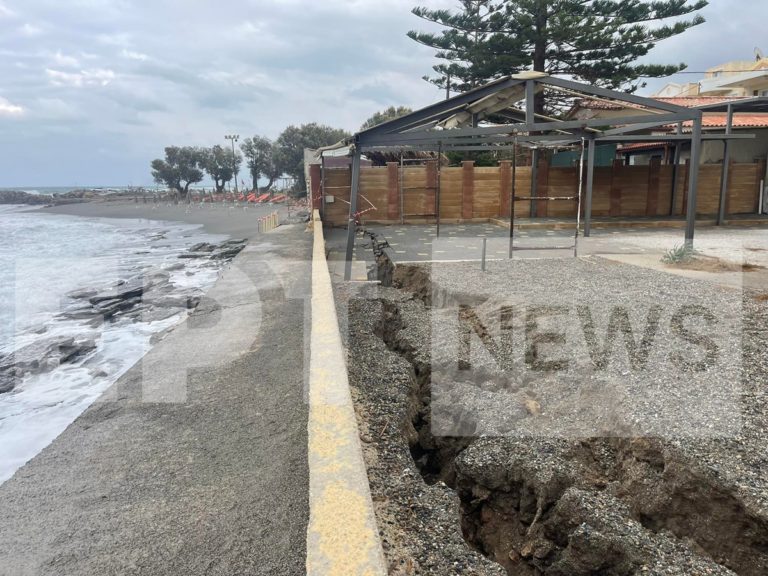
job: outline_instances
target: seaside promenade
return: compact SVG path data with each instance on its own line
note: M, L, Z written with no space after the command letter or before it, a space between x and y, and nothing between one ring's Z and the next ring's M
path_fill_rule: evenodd
M0 576L173 575L301 574L305 572L309 482L307 460L307 324L310 319L312 236L303 225L286 225L264 236L251 235L251 241L187 320L165 335L143 358L59 437L0 488Z

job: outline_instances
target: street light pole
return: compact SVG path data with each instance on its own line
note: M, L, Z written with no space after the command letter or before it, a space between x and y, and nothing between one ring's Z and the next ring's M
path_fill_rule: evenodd
M231 141L232 146L233 158L232 163L233 161L233 176L235 184L235 198L239 197L239 193L237 180L236 165L235 144L239 139L239 135L225 135L225 139Z

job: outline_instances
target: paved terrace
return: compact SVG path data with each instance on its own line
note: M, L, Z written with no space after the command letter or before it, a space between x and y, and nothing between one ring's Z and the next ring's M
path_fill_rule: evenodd
M703 227L697 231L695 243L696 250L709 257L737 264L754 264L756 268L748 273L720 271L720 272L672 269L663 265L660 260L665 252L683 243L682 229L675 227L594 228L590 238L579 237L579 256L599 256L624 263L655 269L693 278L710 280L718 284L764 290L768 283L768 221L756 219L753 223L719 227ZM441 225L439 235L436 225L366 225L365 229L388 243L387 254L395 263L475 261L480 271L484 239L487 262L509 259L509 228L501 223ZM535 249L543 247L573 247L575 221L557 220L558 227L523 227L514 231L514 259L573 258L573 249ZM331 272L336 278L343 278L343 263L346 241L346 230L335 228L326 232ZM353 280L366 280L368 268L373 265L374 257L370 237L358 234L355 245Z

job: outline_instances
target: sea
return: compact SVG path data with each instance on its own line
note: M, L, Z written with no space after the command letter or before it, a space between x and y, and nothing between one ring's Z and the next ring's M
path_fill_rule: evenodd
M187 317L185 310L159 321L125 318L95 326L87 321L61 318L58 314L74 302L67 294L82 289L107 289L125 278L166 270L174 291L197 294L204 294L220 276L222 265L207 259L181 259L177 257L198 242L218 243L227 240L227 236L207 234L200 226L135 219L100 219L42 213L33 208L18 206L0 206L0 366L3 357L41 338L66 337L87 338L95 341L96 349L72 363L62 364L42 373L27 375L12 391L0 394L0 484L8 480L17 470L49 444L123 374L149 350L152 337L170 329Z

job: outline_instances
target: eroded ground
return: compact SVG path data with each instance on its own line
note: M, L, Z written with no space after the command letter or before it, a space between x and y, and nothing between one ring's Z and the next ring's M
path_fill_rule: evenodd
M342 313L348 303L349 378L355 389L372 490L392 572L406 574L650 574L763 574L768 572L768 483L763 474L768 456L763 439L767 424L764 386L768 372L767 304L757 293L728 289L651 270L591 258L490 263L486 275L473 263L399 266L394 273L395 288L339 288Z

